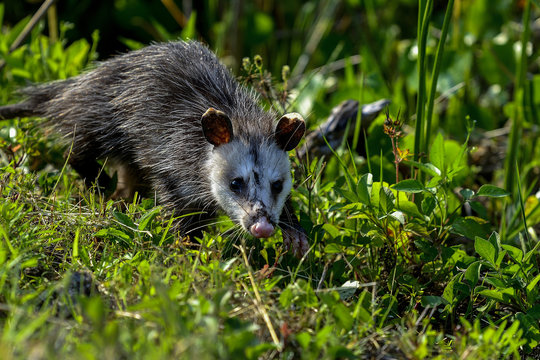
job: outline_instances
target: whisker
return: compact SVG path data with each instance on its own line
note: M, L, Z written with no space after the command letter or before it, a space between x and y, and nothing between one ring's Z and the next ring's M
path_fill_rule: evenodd
M231 220L220 220L222 221L218 221L208 222L209 223L204 222L204 224L200 226L194 227L190 227L190 228L185 234L187 235L198 230L206 228L210 226L212 226L229 222Z

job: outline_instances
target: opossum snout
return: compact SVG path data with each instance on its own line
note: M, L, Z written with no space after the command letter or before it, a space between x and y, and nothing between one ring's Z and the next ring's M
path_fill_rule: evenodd
M249 228L250 232L254 237L259 238L266 238L271 236L274 232L274 226L270 223L269 223L267 218L265 217L260 217L262 218L258 219L256 223L255 223Z

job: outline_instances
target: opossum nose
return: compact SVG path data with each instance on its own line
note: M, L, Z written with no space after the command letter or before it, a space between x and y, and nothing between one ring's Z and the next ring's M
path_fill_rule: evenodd
M269 237L273 234L274 230L274 226L268 222L267 218L265 217L261 217L257 222L250 227L250 231L253 236L257 238L265 238Z

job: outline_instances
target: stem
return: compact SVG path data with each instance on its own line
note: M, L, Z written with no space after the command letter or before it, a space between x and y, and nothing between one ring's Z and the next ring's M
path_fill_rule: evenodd
M522 23L524 28L521 37L521 54L517 69L516 83L514 97L514 114L511 129L505 165L505 180L504 185L506 190L511 192L514 198L516 194L514 183L514 167L518 162L518 145L521 140L522 124L522 116L523 106L522 102L524 91L525 76L527 64L527 52L526 54L527 43L530 36L530 24L531 0L526 0Z
M355 126L354 133L352 149L356 150L358 143L361 129L362 113L362 107L364 96L363 98L364 88L364 72L361 68L360 85L359 96L358 107Z
M435 96L440 69L444 52L444 48L449 27L452 16L454 0L449 0L446 11L441 34L437 49L429 94L427 105L426 118L426 128L424 145L423 149L424 153L427 153L429 145L429 141L430 135Z
M400 159L398 153L398 139L397 137L395 138L391 136L390 138L391 140L394 155L394 159L396 174L396 179L395 183L397 184L399 181L399 167ZM399 208L399 190L396 194L396 200L397 208Z
M418 88L416 116L415 138L414 147L414 160L419 162L419 156L424 141L423 137L425 126L424 122L425 94L426 81L425 80L425 71L426 49L427 35L429 26L429 22L433 1L429 0L425 4L423 0L419 0L420 3L419 7L424 9L421 19L419 16L419 26L420 32L418 35Z
M516 165L517 179L517 183L518 197L524 228L524 234L528 244L529 243L530 243L528 232L527 219L523 202L521 185L521 181L519 173L519 168L517 163L516 161L515 167Z
M253 275L246 253L245 248L245 243L241 244L240 248L242 255L248 274L249 279L255 296L254 304L255 306L262 316L265 323L275 346L281 350L282 346L268 314L266 310Z

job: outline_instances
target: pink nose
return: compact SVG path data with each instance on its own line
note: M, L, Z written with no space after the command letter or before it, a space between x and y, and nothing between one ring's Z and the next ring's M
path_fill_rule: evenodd
M274 226L268 222L267 218L266 217L262 217L254 224L249 229L252 235L257 238L265 238L269 237L273 234L274 230Z

